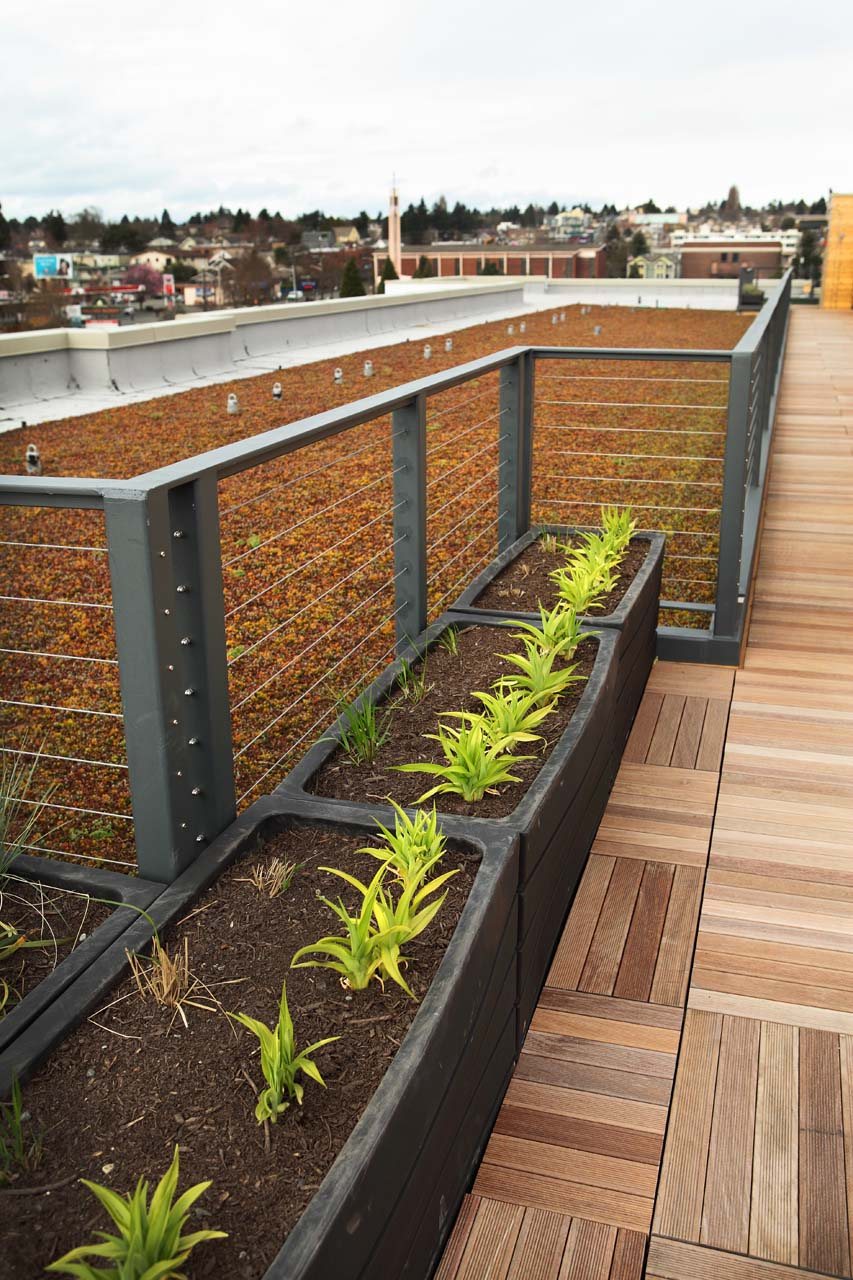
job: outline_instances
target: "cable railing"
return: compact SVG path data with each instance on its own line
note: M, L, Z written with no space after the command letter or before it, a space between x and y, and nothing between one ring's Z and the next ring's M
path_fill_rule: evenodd
M56 788L44 826L29 842L33 853L134 867L151 880L172 881L232 819L237 809L275 786L300 750L402 645L419 635L490 560L536 522L594 528L601 503L631 503L642 524L668 533L659 646L664 657L736 662L743 633L787 322L789 279L784 280L734 351L512 347L125 480L9 476L0 478L0 504L7 508L0 529L0 714L5 722L0 759L22 752Z

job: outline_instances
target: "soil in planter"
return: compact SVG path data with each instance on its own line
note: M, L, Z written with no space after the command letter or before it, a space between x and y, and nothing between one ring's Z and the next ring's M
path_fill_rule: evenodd
M15 877L13 873L0 884L0 920L26 936L28 940L45 939L45 947L19 949L0 962L0 1000L5 989L1 983L7 984L9 989L8 999L0 1018L9 1013L81 942L106 920L115 908L95 901L83 894L76 894Z
M540 602L547 608L552 607L558 600L556 588L549 575L552 571L565 563L565 557L560 551L552 552L545 549L540 538L529 546L490 583L484 589L474 601L475 608L537 613ZM612 591L602 599L600 608L596 608L594 616L603 618L616 609L645 561L650 545L647 540L636 538L631 540L619 568L619 579ZM573 546L581 545L583 539L573 536L564 541Z
M482 711L482 705L473 695L474 690L489 691L497 679L510 676L516 669L500 655L524 651L523 641L513 638L514 623L507 627L479 625L458 629L458 654L452 655L438 643L428 651L426 666L427 694L417 703L397 692L379 709L379 719L387 717L388 737L372 764L355 764L339 748L308 784L314 794L362 803L386 801L389 796L402 805L412 805L440 779L424 773L400 773L393 766L416 761L445 762L439 744L423 736L436 731L439 721L458 726L460 722L445 715L452 711ZM519 745L518 755L532 755L530 760L517 759L512 771L521 781L501 786L498 794L486 794L481 801L467 803L461 797L446 793L435 798L436 808L445 813L492 818L508 817L519 804L571 719L584 692L598 649L598 639L590 638L582 642L575 655L578 673L585 678L573 685L537 730L545 741ZM421 662L414 669L421 673Z
M189 1229L221 1229L229 1238L200 1245L185 1268L190 1277L253 1280L264 1273L338 1154L396 1053L452 937L478 868L478 858L460 847L448 847L442 869L461 868L449 883L448 898L429 928L405 950L410 962L405 972L417 1002L391 983L349 993L331 970L288 968L295 949L339 930L337 919L318 899L319 892L354 908L358 893L318 867L330 864L368 882L380 863L357 850L373 840L323 828L296 825L232 866L162 939L170 950L188 940L190 970L199 984L186 1003L187 1028L173 1012L141 998L129 978L114 992L109 1004L81 1026L23 1088L24 1104L43 1143L43 1154L34 1172L20 1173L9 1191L0 1190L0 1272L11 1280L28 1280L71 1247L93 1241L96 1230L110 1230L107 1217L78 1179L85 1177L124 1193L142 1176L155 1182L167 1168L175 1142L181 1149L180 1189L210 1178L213 1184L196 1204ZM273 1026L285 977L298 1048L337 1033L341 1039L317 1052L315 1060L328 1088L306 1079L302 1109L294 1103L266 1133L254 1120L255 1090L263 1087L256 1037L226 1019L222 1010L243 1011ZM251 869L275 856L302 864L288 890L273 900L246 880ZM195 1008L189 1001L222 1005L213 1013ZM21 1190L44 1186L41 1196Z

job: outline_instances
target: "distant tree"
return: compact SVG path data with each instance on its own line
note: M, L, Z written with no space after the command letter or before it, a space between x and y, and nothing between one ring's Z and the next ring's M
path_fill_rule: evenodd
M0 250L6 250L10 246L12 235L12 228L2 212L2 208L0 208Z
M541 210L536 207L532 204L528 204L521 215L521 225L526 228L535 228L541 224Z
M60 211L56 210L48 213L42 221L43 228L48 238L53 245L60 247L65 244L68 238L68 232L64 217Z
M796 227L796 220L792 215L787 215L781 219L780 228L783 231L792 229Z
M630 266L628 273L629 278L640 278L640 269L638 264L634 263Z
M548 207L547 212L549 216L554 216L560 212L559 206L556 201L552 201Z
M615 241L619 241L621 238L620 230L615 222L611 222L607 230L605 239L608 244Z
M615 237L606 242L606 273L608 277L622 277L626 276L628 253L628 243L617 233Z
M379 294L384 294L386 281L391 280L396 280L399 278L394 266L390 258L386 258L384 261L378 286L376 292Z
M411 203L401 216L401 233L405 242L411 244L427 243L430 221L426 203L422 197L417 207Z
M365 239L368 235L368 230L370 219L366 211L362 210L353 222L355 226L360 238Z
M504 274L502 264L496 261L487 261L482 266L478 266L477 274L483 276L499 276Z
M259 212L256 219L260 222L268 223L272 221L272 217L266 207L263 207Z
M72 218L71 236L76 241L89 242L98 241L103 233L104 225L103 218L100 210L94 207L86 207Z
M267 258L255 249L236 258L233 264L234 270L228 275L226 287L232 304L242 306L250 306L269 300L274 282L271 266Z
M243 209L238 207L238 209L234 216L231 229L235 235L245 230L251 224L251 216L248 210L244 211Z
M644 205L640 206L643 213L650 214L660 213L661 211L659 207L652 198L650 198Z
M300 214L296 220L302 229L314 231L327 230L332 227L332 221L320 210L318 209L313 211Z
M172 263L169 270L173 276L176 283L186 283L192 280L197 273L197 268L189 262L179 260Z
M366 292L355 258L350 257L347 262L342 273L340 288L340 298L364 296Z
M677 213L676 206L668 205L664 212L668 214L669 213Z
M144 264L138 264L129 268L124 277L125 284L138 284L143 286L148 297L162 294L162 274L150 265Z
M803 278L810 278L816 283L820 282L822 267L822 259L816 235L811 230L805 229L801 236L797 275Z
M125 252L132 253L141 251L144 247L147 238L129 221L128 215L124 215L118 223L109 223L104 227L100 238L101 248L104 253L112 253Z
M803 199L797 201L794 207L794 211L798 216L802 216L808 212L808 207Z
M809 213L824 216L827 212L827 206L825 198L822 197L811 205L809 211Z
M638 230L631 238L630 247L631 256L635 257L644 255L649 252L649 247L648 242L642 230Z
M434 273L431 263L425 255L420 255L417 266L413 274L413 278L421 279L422 278L431 278Z
M159 222L159 231L161 236L169 238L174 238L176 231L176 227L166 208L164 208Z
M723 219L727 221L736 221L741 215L742 210L740 200L739 191L736 185L732 185L725 200L721 203L720 212Z
M277 246L274 250L274 260L277 266L282 266L289 265L290 261L290 254L286 246Z

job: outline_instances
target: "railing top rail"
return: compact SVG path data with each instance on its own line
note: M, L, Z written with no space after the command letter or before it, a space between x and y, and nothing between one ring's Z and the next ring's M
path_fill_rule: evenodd
M767 299L753 321L734 348L733 354L753 353L759 345L770 323L777 311L783 304L784 297L793 275L793 271L790 267L777 283L776 287Z
M102 508L105 493L118 489L126 488L126 483L118 480L72 477L37 477L17 475L0 475L0 505L31 506L54 506L64 508Z
M732 354L731 350L703 349L667 349L627 347L623 348L563 347L534 346L527 349L535 358L553 359L581 359L614 361L627 360L638 360L680 362L730 362Z

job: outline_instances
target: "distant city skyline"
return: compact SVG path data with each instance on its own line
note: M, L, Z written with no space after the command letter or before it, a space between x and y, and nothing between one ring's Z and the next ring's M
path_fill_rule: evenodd
M444 194L482 208L526 201L634 205L650 198L682 208L721 200L734 182L749 205L853 189L848 93L853 37L853 6L835 0L813 7L768 0L722 0L702 13L665 0L646 12L626 0L573 10L549 0L528 24L508 0L498 0L487 16L470 1L433 4L427 21L414 5L395 11L393 21L372 22L337 0L326 0L321 24L308 17L298 28L275 0L248 0L238 15L216 9L208 16L152 0L142 21L128 27L105 0L87 0L72 24L59 0L43 0L37 24L24 9L4 14L4 71L0 100L4 122L0 195L7 218L58 208L67 216L91 204L113 219L125 212L184 218L200 207L267 207L289 216L317 207L342 215L385 210L394 173L403 204Z

